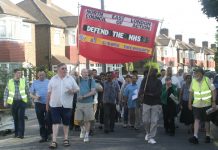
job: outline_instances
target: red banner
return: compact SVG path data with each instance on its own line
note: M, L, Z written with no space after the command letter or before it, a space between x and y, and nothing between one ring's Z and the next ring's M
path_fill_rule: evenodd
M79 21L79 50L81 55L93 61L101 63L115 64L120 63L132 62L145 59L151 57L153 50L156 32L158 25L158 21L136 17L131 16L113 12L106 11L98 9L82 6L81 9Z

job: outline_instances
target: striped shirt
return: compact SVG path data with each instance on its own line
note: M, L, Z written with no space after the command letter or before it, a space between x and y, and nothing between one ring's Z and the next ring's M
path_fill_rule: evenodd
M40 97L39 100L40 101L35 101L43 104L46 104L47 95L48 87L49 80L47 79L43 79L45 80L35 80L32 84L30 88L30 93L33 93L31 94L36 95Z

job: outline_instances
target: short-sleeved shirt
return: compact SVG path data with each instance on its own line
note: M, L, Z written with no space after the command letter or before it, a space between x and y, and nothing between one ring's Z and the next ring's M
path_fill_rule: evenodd
M38 100L37 102L44 104L46 104L47 95L48 87L49 80L47 79L44 80L37 80L33 81L33 82L30 88L30 93L32 93L32 94L40 96L39 102Z
M73 96L73 94L69 94L66 92L70 89L78 90L79 88L76 82L73 77L66 75L63 79L61 78L57 75L56 75L50 79L48 86L48 92L51 92L50 103L49 103L51 107L61 107L63 106L65 108L72 108Z
M120 91L120 87L118 83L119 82L114 81L108 82L110 81L105 81L104 84L103 100L103 103L110 103L115 104L117 100L118 96L118 94Z
M81 78L80 81L79 85L80 89L79 95L77 96L83 96L90 92L92 90L90 89L94 89L96 88L96 84L94 79L86 78L88 79ZM79 101L77 102L80 103L93 103L94 101L94 96L90 96L86 98Z
M124 91L124 96L128 97L128 108L135 108L136 106L136 99L133 99L133 95L137 94L138 96L138 88L137 84L128 84Z

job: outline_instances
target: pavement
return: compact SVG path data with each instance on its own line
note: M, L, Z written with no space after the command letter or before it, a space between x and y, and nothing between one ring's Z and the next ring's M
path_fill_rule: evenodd
M62 143L63 143L63 131L61 127L59 130L59 135L57 140L58 144L58 149L71 150L141 150L145 149L156 150L203 150L207 149L210 150L218 150L218 141L214 141L209 144L204 143L204 132L200 132L199 139L200 144L196 145L190 144L187 139L193 135L188 134L186 127L179 123L179 129L176 129L176 135L172 137L165 134L161 120L158 128L158 132L156 138L157 144L151 145L144 141L145 132L143 128L137 131L133 129L127 128L123 128L121 123L116 123L115 132L107 134L104 134L103 130L96 128L96 131L93 137L90 137L90 143L85 143L79 137L80 132L76 131L70 131L69 138L71 146L69 147L64 147ZM41 150L48 149L50 142L42 143L38 143L39 139L39 127L36 118L35 114L34 109L27 109L26 114L28 118L26 121L26 125L25 138L21 139L13 138L13 133L5 136L0 136L0 150ZM97 122L96 126L99 124Z

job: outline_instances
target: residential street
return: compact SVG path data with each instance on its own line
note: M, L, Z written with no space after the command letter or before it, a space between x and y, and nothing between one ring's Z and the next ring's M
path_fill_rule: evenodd
M175 137L171 137L165 134L162 125L158 128L158 132L156 140L157 140L157 144L153 145L147 144L144 140L144 130L142 129L138 131L131 129L127 128L123 128L119 122L116 126L114 133L104 134L102 130L96 129L96 134L92 137L90 143L84 143L83 140L79 139L79 133L81 132L75 131L70 131L70 142L71 146L66 148L62 146L62 137L63 133L62 129L59 130L60 132L58 140L58 149L75 150L95 150L140 150L144 149L157 150L203 150L207 149L210 150L218 150L218 141L210 144L204 144L204 137L202 132L201 132L199 141L201 143L197 145L190 144L187 139L191 136L187 132L183 125L179 124L179 128L176 131ZM45 143L38 143L39 139L38 123L35 117L35 113L33 109L26 111L28 118L26 122L26 127L25 138L21 139L13 138L13 134L5 136L0 136L0 150L41 150L48 149L49 142Z

